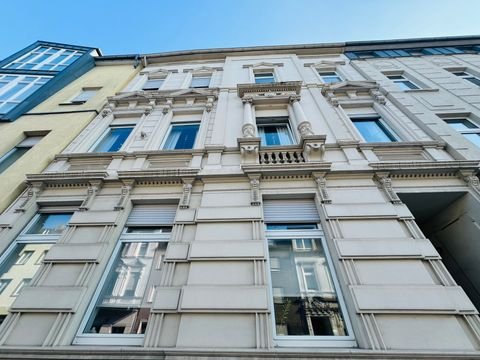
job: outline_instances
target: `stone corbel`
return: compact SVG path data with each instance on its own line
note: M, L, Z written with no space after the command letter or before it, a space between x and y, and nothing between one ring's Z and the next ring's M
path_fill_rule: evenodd
M480 194L480 181L478 176L472 171L459 171L458 176L465 181L468 187Z
M192 178L182 178L183 184L182 196L180 201L179 208L182 209L188 209L190 204L191 195L194 181L195 180L192 176Z
M166 100L166 104L164 106L162 110L163 114L167 114L173 106L173 98L167 98Z
M211 111L213 107L214 102L214 98L213 96L209 96L208 98L207 96L207 101L205 105L206 110L207 112L211 112Z
M79 208L80 211L87 211L89 208L94 199L100 190L103 184L103 181L99 180L97 181L89 181L89 184L87 188L87 193L86 197L82 203Z
M324 156L325 152L325 147L326 135L309 135L303 136L302 134L302 142L303 154L306 162L316 162L323 161Z
M333 91L327 87L324 87L321 91L322 93L330 104L336 107L340 106L339 105L339 102L337 97L335 95L334 91Z
M374 101L380 104L385 105L386 103L386 99L384 95L380 92L378 88L374 88L370 90L370 95L373 97Z
M388 173L377 173L376 172L375 177L380 186L384 191L391 203L396 204L402 204L401 200L395 192L392 187L392 182L390 177Z
M151 99L149 102L149 104L144 110L144 115L149 115L153 110L156 105L156 103L155 99Z
M251 193L251 205L254 206L259 206L261 205L260 186L260 179L261 175L259 174L249 174Z
M124 209L129 197L132 190L135 184L135 180L124 180L122 185L120 197L117 203L114 208L115 211L119 211Z
M323 173L313 172L312 175L317 185L318 192L320 199L321 203L330 204L332 201L328 193L326 183L326 176L325 178L326 173L322 172Z
M240 149L241 157L242 164L247 164L252 165L259 164L259 153L260 143L261 139L257 137L245 137L243 138L239 138L238 141Z
M21 212L25 212L26 210L27 205L33 201L43 189L45 187L44 186L43 182L30 182L32 183L28 183L28 187L26 192L26 196L23 200L18 206L15 210L16 213Z

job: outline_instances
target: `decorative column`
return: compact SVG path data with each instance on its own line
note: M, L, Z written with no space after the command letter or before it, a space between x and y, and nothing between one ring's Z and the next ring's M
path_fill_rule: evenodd
M259 164L259 156L260 138L256 136L256 128L254 120L252 115L252 111L253 97L243 97L242 101L244 105L244 123L242 127L242 137L237 139L240 149L241 154L242 164Z
M249 97L245 98L241 98L244 105L244 123L242 127L242 134L244 138L255 137L256 132L256 128L252 115L252 110L253 98Z
M292 95L289 100L292 105L294 114L297 121L297 128L301 136L302 140L303 154L306 162L317 162L322 161L324 156L326 135L315 135L311 127L311 123L307 119L302 107L299 102L301 98L300 95Z

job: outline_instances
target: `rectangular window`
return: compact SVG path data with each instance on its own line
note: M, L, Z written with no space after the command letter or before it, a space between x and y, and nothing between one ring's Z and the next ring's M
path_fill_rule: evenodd
M351 120L366 142L396 142L397 138L394 134L392 130L386 125L380 117L362 117L358 118L351 118Z
M43 258L45 254L57 240L66 226L72 214L71 212L65 212L61 213L40 213L35 216L0 258L0 319L8 314L8 310L24 286L28 285L42 264L42 262L38 260Z
M477 146L480 147L480 128L470 120L466 118L460 118L456 119L443 119L445 122Z
M80 57L84 53L77 51L46 46L40 46L19 58L4 66L9 69L45 70L60 71Z
M266 225L266 235L268 243L268 253L270 269L270 282L272 289L272 302L275 334L274 338L277 345L330 346L355 346L353 334L345 312L345 308L326 247L325 242L321 228L312 228L311 223L305 223L305 228L278 230L271 231L271 225L282 224L287 224L290 218L287 208L295 219L303 214L309 220L315 217L319 220L318 213L314 214L315 205L313 200L304 200L263 200L267 207L264 214Z
M8 152L0 158L0 174L6 170L44 137L40 136L29 136Z
M119 151L125 142L132 131L134 127L129 126L115 127L111 126L96 145L94 145L92 152L114 152Z
M170 231L154 231L146 233L142 232L128 231L139 228L162 229L171 229L175 217L177 205L135 205L127 221L126 229L121 236L110 263L96 292L94 298L75 341L76 344L103 343L108 344L141 345L143 341L143 335L146 331L156 287L159 286L163 265L163 261L170 235Z
M473 75L465 71L456 71L451 73L453 73L453 74L478 86L480 86L480 79Z
M319 71L319 74L323 82L328 84L330 83L334 83L343 81L343 79L334 71Z
M404 76L402 75L387 75L387 79L388 78L394 82L402 91L409 90L413 90L420 89L420 87Z
M71 103L78 104L82 104L86 102L96 94L100 88L83 88L81 92L71 100Z
M275 78L273 72L255 72L254 75L255 83L258 84L274 83L275 82Z
M162 86L164 82L164 79L150 79L146 81L142 88L144 90L159 90Z
M172 124L168 135L164 145L162 149L169 150L188 149L192 149L195 143L197 133L199 128L199 124L195 124L189 123L182 124L178 123L179 124Z
M210 84L211 78L211 76L193 76L191 82L190 87L193 88L208 88Z
M256 120L259 137L261 138L261 146L272 146L293 145L293 139L289 124L289 120L288 117L282 117L268 118L260 117L255 119Z
M41 76L11 75L0 75L0 114L7 113L46 83L52 77Z

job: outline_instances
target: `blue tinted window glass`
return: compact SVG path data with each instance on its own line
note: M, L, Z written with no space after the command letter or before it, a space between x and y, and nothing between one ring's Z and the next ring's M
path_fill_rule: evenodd
M122 146L126 140L133 129L133 127L124 127L120 128L111 128L109 132L99 143L94 150L96 152L115 152L119 150Z
M31 148L26 147L18 148L20 147L16 147L10 151L1 159L0 160L0 174L8 168L25 153Z
M174 125L172 128L164 147L166 149L172 150L177 149L192 149L194 144L197 132L198 132L199 126L198 124L191 124L189 125Z
M65 228L72 215L71 213L57 213L53 214L41 214L32 226L28 229L27 234L39 234L43 235L54 234L60 234Z
M378 119L352 119L355 126L367 142L392 142L396 140L392 134L382 125Z

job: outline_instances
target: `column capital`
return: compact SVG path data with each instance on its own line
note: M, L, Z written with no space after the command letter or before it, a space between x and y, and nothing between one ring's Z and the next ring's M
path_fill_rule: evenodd
M293 95L292 94L289 98L289 101L292 103L299 102L301 100L301 96L297 94Z
M242 103L247 104L247 103L249 104L253 104L253 97L249 96L245 97L242 98Z

